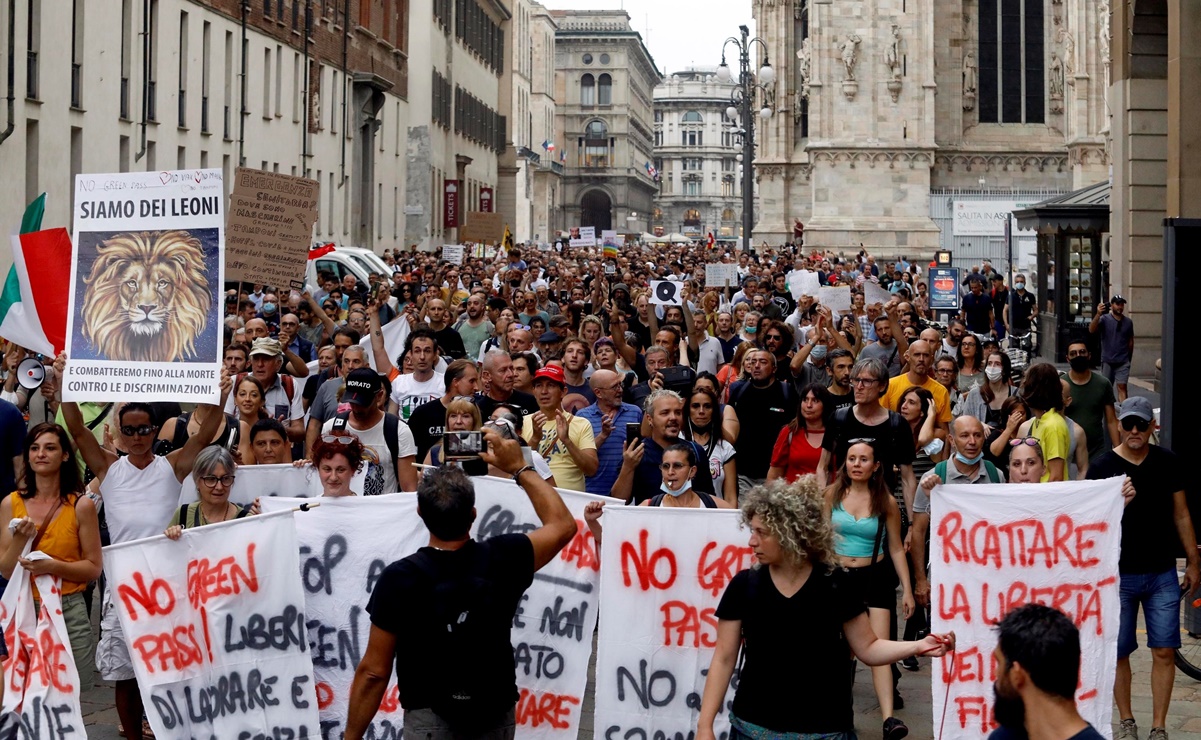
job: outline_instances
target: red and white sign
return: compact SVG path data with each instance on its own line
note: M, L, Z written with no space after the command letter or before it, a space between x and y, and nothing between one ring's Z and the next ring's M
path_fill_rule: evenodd
M484 187L480 189L479 200L479 210L483 212L493 212L493 188L489 187Z
M460 218L460 201L459 194L460 184L458 180L448 180L444 182L443 212L444 219L443 228L456 228L459 224Z

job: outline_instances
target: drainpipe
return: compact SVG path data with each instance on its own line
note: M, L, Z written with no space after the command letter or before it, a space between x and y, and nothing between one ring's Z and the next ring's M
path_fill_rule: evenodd
M248 114L246 98L247 94L247 50L248 46L247 31L247 17L249 10L249 0L244 0L241 4L241 61L240 84L240 111L238 149L238 162L240 167L245 167L244 144L244 139L246 120Z
M304 65L303 82L304 118L302 126L302 177L308 177L309 139L309 127L311 119L310 49L311 19L312 8L310 0L306 0L305 9L304 38Z
M135 161L140 161L147 151L147 133L149 113L149 92L151 67L150 18L150 0L143 0L143 28L142 32L143 46L143 69L142 110L140 126L140 149L135 156Z
M15 127L14 93L15 85L15 0L9 0L9 13L7 67L7 126L0 134L0 144L10 137Z
M340 186L345 181L346 157L346 136L347 116L347 91L349 79L348 60L349 24L350 0L344 0L343 17L343 28L342 63L343 81L341 101L341 112L342 126L341 141Z

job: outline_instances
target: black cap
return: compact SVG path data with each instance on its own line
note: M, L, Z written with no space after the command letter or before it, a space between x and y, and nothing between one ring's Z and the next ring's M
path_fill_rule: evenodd
M381 379L377 372L368 368L359 368L350 372L345 379L345 389L341 400L354 405L367 406L375 403L375 396L381 387Z
M1126 304L1127 300L1119 294L1111 297L1110 302L1113 303L1117 303Z

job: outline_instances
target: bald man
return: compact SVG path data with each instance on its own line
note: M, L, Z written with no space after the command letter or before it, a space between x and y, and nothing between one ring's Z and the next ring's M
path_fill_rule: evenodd
M607 496L611 495L622 464L622 455L626 440L626 424L641 424L642 413L638 407L622 401L623 390L622 375L611 370L599 369L592 374L589 385L596 398L596 402L580 410L576 415L591 422L598 455L598 466L596 474L585 478L585 490L589 493Z
M909 345L905 358L909 368L908 372L890 379L886 394L880 400L881 405L888 409L899 413L901 397L908 388L916 386L926 389L934 396L937 428L947 430L952 419L949 394L945 388L931 377L934 361L934 345L922 338Z

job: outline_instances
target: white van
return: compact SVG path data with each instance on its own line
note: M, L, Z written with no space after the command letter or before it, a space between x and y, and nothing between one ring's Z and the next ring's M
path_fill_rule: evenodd
M339 246L316 259L312 259L307 262L305 280L307 289L312 292L318 288L318 275L322 272L331 272L341 282L346 274L353 274L360 285L369 285L369 273L391 274L391 269L380 257L370 250L364 248Z

